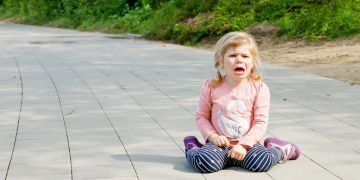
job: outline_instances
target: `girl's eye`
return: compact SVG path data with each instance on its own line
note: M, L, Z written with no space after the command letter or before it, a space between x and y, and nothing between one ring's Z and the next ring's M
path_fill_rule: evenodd
M243 58L249 58L249 56L245 54L241 55Z
M231 54L230 57L237 57L237 55L235 54Z

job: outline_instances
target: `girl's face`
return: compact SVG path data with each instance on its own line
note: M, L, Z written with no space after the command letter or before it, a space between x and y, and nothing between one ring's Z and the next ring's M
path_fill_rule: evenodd
M236 85L240 83L249 76L254 66L253 59L254 58L251 53L251 46L246 44L241 46L235 47L230 47L225 53L223 58L223 62L220 62L220 67L224 69L226 74L225 79L228 82L234 85Z

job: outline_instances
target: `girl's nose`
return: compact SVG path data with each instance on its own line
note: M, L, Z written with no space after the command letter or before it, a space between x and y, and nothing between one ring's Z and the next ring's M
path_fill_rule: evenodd
M235 59L235 63L242 63L242 61L240 57L238 57Z

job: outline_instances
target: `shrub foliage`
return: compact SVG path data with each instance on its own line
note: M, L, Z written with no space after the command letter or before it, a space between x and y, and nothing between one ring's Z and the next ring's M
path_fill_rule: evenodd
M331 39L355 34L360 32L360 0L50 0L0 0L0 18L13 18L19 22L81 29L86 30L103 30L109 32L129 32L142 34L151 39L163 39L172 40L179 43L193 44L207 37L218 36L230 31L244 30L266 21L278 27L277 35L298 38L304 38L315 40L322 38Z

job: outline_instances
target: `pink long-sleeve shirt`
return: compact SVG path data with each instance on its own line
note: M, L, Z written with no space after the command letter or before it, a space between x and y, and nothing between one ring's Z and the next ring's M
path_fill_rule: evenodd
M196 123L206 142L211 134L215 132L220 135L225 135L230 141L234 141L240 144L252 147L254 144L258 143L265 133L267 128L270 103L270 95L268 86L263 81L253 81L249 80L248 82L235 87L224 81L218 88L212 88L209 81L207 79L203 85L200 97L198 110L196 113Z

